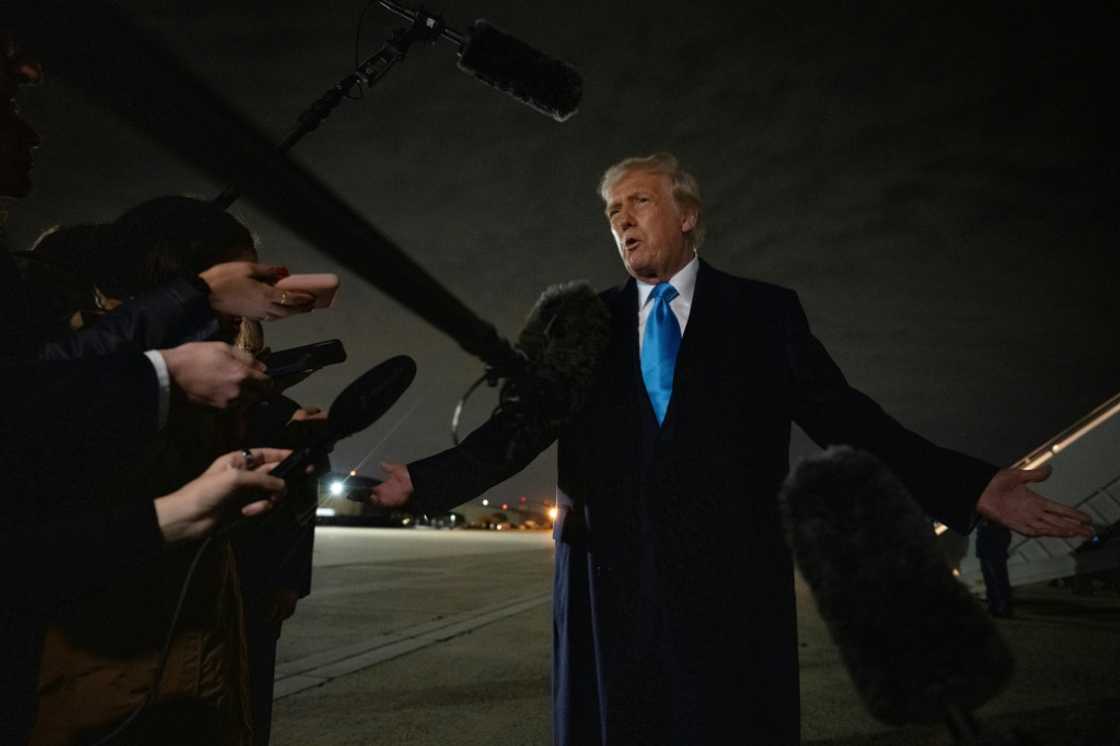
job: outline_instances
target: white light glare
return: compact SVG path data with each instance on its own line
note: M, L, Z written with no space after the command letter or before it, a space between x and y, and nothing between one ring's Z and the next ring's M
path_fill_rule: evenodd
M332 496L338 496L342 495L344 488L342 481L335 481L330 484L329 491Z

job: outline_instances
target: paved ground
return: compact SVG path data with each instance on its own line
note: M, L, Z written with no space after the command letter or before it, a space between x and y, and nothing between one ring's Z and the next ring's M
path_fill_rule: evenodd
M320 529L317 539L314 591L287 626L282 641L273 743L277 745L410 744L549 744L551 737L549 710L551 539L547 533L350 529ZM999 624L1017 656L1018 670L1012 686L979 714L985 722L1022 729L1047 746L1097 746L1107 743L1120 718L1120 600L1115 595L1078 596L1043 586L1022 590L1016 619ZM874 722L864 711L805 589L798 585L804 743L816 746L937 746L952 743L942 727L891 729Z

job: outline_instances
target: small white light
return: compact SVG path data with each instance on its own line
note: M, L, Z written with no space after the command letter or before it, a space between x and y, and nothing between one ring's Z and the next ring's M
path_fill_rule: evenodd
M558 516L558 510L555 506L549 509L548 514L550 520L555 521Z
M332 496L339 496L343 494L344 488L342 481L335 481L330 484L329 491Z
M317 508L316 513L317 516L331 517L336 515L336 511L331 508Z
M483 498L482 500L482 504L484 507L489 506L489 501L487 498Z

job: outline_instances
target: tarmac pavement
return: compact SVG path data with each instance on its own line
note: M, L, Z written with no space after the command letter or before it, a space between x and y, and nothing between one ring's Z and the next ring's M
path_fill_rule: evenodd
M552 540L548 532L501 532L339 528L318 529L312 595L303 601L281 638L273 732L275 746L304 745L551 744L550 700ZM1120 722L1120 597L1110 591L1087 597L1042 585L1019 590L1015 620L999 620L999 627L1016 654L1017 672L1009 688L977 714L983 723L1030 734L1040 746L1111 746ZM890 729L867 715L804 585L797 582L800 645L803 743L814 746L940 746L953 743L943 725Z

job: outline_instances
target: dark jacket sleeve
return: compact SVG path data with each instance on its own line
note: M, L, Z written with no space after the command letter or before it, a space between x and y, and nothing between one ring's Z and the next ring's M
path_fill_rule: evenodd
M128 464L156 431L157 381L150 362L139 352L132 350L78 361L5 364L2 372L12 391L0 429L0 457L6 478L6 494L0 502L0 571L6 592L5 605L24 607L46 606L108 584L160 551L162 540L151 499L113 507L94 498L95 490Z
M42 344L35 355L40 360L69 360L112 353L128 345L144 350L169 348L191 341L210 339L218 330L217 321L210 308L208 290L202 279L183 277L169 282L131 300L104 316L92 326Z
M520 471L555 440L555 434L540 434L535 442L524 442L525 433L517 428L513 417L499 412L465 438L458 446L426 458L410 463L408 467L414 490L412 499L405 508L417 514L434 514L446 512L470 500ZM510 444L519 438L519 446L510 458Z
M802 307L795 294L790 290L786 332L786 354L793 386L793 418L818 445L846 444L873 453L892 469L927 513L962 534L968 534L976 520L975 505L981 493L998 469L993 465L964 454L940 447L902 426L866 395L850 386L821 343L812 334Z

